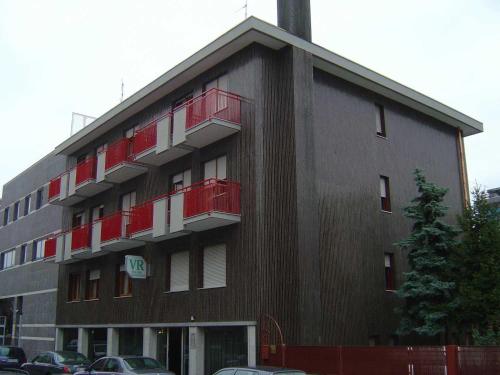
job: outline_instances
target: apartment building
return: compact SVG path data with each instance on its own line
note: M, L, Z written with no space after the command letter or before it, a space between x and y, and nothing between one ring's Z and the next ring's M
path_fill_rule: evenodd
M61 232L45 241L46 257L59 264L55 348L77 350L93 358L106 354L142 354L155 357L177 374L209 374L224 366L258 363L258 347L264 340L257 327L262 316L271 315L280 326L285 343L293 345L342 345L395 344L399 339L395 334L398 322L393 309L399 304L394 294L406 267L405 255L392 244L409 234L410 224L403 216L402 209L415 195L413 169L422 168L429 179L450 189L446 199L450 219L462 210L468 194L462 138L483 131L481 123L430 98L311 43L308 1L296 1L294 11L280 0L278 10L280 28L250 17L56 147L54 153L67 158L68 169L48 177L48 200L54 208L67 207Z
M0 207L0 344L22 345L30 358L39 351L53 349L55 338L55 320L58 274L58 266L54 262L45 261L45 256L50 257L50 250L45 247L46 239L61 231L64 208L48 204L48 180L66 169L66 157L62 156L47 155L42 159L4 185Z

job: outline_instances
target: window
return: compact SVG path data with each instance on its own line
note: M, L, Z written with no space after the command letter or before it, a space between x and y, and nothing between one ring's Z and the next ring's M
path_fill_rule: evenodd
M394 258L393 254L389 253L385 253L384 255L385 267L385 290L391 291L395 290L394 273Z
M172 292L181 291L185 291L189 290L189 251L184 251L182 252L178 252L171 255L170 256L167 263L167 274L169 274L168 284L167 289Z
M91 216L90 218L91 222L93 222L97 220L102 219L104 215L104 205L100 205L92 208L91 212Z
M389 183L389 178L385 176L380 176L380 190L381 204L381 208L382 210L387 212L391 212L390 190Z
M187 186L191 186L191 170L189 169L177 174L172 177L172 190L177 191Z
M132 192L122 195L120 201L120 209L125 212L129 212L136 204L136 193L137 192L133 191ZM124 215L122 219L122 229L121 233L124 234L126 233L127 227L130 221L130 216L128 215Z
M117 265L116 276L116 294L115 292L116 297L123 297L132 295L132 284L131 280L125 270L125 265L124 264L120 265Z
M99 297L99 288L100 274L100 270L89 270L88 272L87 270L86 288L85 299L87 300L91 300L98 299Z
M42 188L38 190L37 189L36 196L36 207L35 207L37 210L41 208L43 199L43 188Z
M25 197L24 202L24 216L28 215L31 209L31 195L29 195Z
M80 227L84 222L84 212L77 212L79 213L74 213L72 217L72 228Z
M227 159L225 155L218 158L208 161L204 163L204 178L206 179L215 178L223 180L227 179L227 173L226 169Z
M80 293L81 275L78 273L72 273L69 275L68 290L68 301L70 302L79 301L80 299Z
M218 245L205 247L203 251L203 288L207 288L226 287L226 248L225 244L220 244Z
M376 111L376 127L377 135L385 138L387 136L386 135L385 114L383 105L377 104L375 105Z
M20 202L18 201L14 203L13 217L13 221L15 221L19 218L20 210Z
M20 255L20 264L22 264L26 263L28 259L27 254L27 246L28 245L24 244L21 246Z
M34 240L33 242L32 249L32 259L33 261L36 260L43 258L43 246L42 248L43 242L38 240Z
M4 209L3 224L4 226L8 224L9 216L9 207L7 207Z
M15 249L13 249L2 253L1 256L1 261L2 269L6 269L14 266L15 264Z

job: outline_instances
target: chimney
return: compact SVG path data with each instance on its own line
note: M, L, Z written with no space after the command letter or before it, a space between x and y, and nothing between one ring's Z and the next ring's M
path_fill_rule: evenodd
M310 42L311 42L311 21L310 0L277 0L278 26L297 36Z

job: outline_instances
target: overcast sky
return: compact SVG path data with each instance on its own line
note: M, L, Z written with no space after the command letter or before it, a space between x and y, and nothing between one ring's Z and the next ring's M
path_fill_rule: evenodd
M125 81L125 97L129 96L243 20L245 0L168 0L156 1L64 0L56 1L0 0L0 175L0 186L49 152L70 135L71 113L78 112L98 117L119 102L121 79ZM466 151L470 184L477 182L488 188L500 186L500 30L500 0L311 0L313 42L434 98L483 122L485 133L466 138ZM276 25L276 0L248 0L248 13Z

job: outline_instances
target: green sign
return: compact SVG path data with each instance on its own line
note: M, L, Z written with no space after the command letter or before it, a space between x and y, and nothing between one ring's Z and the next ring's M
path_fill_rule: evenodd
M141 256L127 255L125 257L125 269L130 278L137 279L146 279L147 271L147 265L144 259Z

